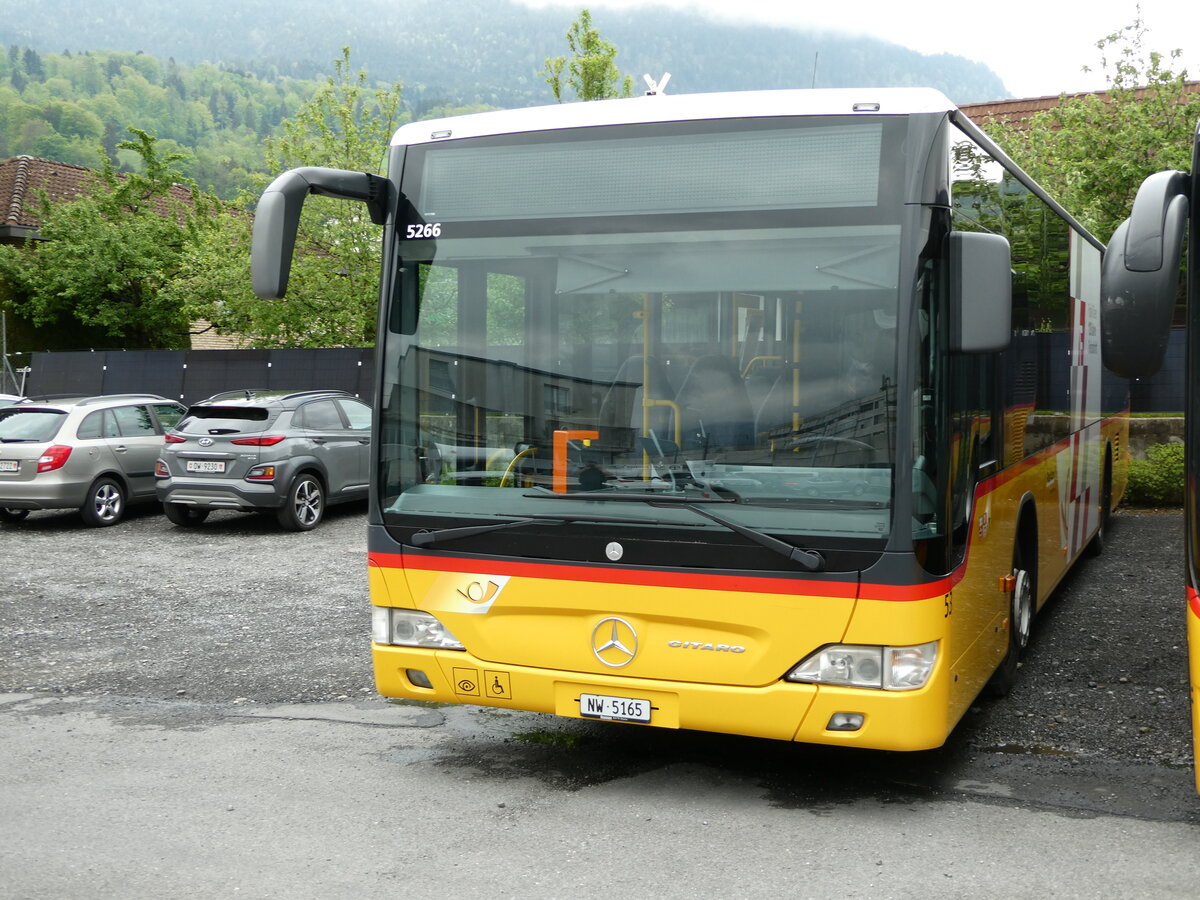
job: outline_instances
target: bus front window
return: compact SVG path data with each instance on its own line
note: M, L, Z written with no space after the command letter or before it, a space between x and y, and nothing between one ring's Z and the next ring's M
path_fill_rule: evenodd
M635 126L448 143L408 150L402 187L418 221L401 224L398 265L417 271L419 314L416 334L386 334L380 494L386 521L399 525L419 517L455 520L532 514L541 493L584 505L601 493L734 500L721 513L746 526L797 540L884 541L890 527L893 481L901 205L890 186L902 181L882 171L899 155L886 149L902 137L904 118L844 121L815 119Z

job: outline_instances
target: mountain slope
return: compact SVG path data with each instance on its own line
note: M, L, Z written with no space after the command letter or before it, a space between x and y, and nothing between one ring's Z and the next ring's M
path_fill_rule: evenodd
M507 0L357 0L349 5L317 0L228 0L224 3L166 3L136 0L100 5L91 0L24 0L22 15L0 18L0 43L53 52L107 49L137 51L180 62L211 62L237 66L261 76L322 77L345 44L352 48L354 62L380 81L402 80L412 112L418 116L434 106L483 103L508 107L551 102L551 96L540 73L546 57L566 54L565 31L576 13L560 8L533 10ZM617 47L619 68L634 75L672 73L672 93L781 88L921 85L938 88L960 104L1009 96L999 78L984 65L949 54L926 56L880 40L751 25L730 26L652 6L632 11L593 10L594 25Z

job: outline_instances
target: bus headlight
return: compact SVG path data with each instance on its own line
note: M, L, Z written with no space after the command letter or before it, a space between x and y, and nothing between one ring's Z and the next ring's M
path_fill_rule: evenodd
M464 650L464 646L443 624L430 614L416 610L374 606L372 610L372 638L375 643L437 649Z
M912 690L925 686L936 662L938 646L936 641L920 645L901 647L850 645L831 645L815 652L794 667L784 678L789 681L879 689L897 691Z

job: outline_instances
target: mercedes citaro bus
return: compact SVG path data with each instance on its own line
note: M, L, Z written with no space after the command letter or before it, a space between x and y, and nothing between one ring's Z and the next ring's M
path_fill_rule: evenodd
M1105 520L1125 489L1128 383L1100 372L1100 265L1104 248L938 91L854 89L644 97L494 112L406 124L393 135L384 176L310 167L281 174L263 194L254 226L253 285L261 297L283 297L301 209L309 193L363 202L382 232L369 561L375 675L382 695L838 745L911 750L940 746L977 694L1010 686L1039 608L1082 552L1103 547Z

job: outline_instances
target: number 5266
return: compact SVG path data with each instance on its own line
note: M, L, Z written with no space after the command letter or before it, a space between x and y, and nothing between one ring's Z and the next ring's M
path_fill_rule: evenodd
M420 239L435 238L441 235L442 227L440 223L423 223L419 224L408 224L406 228L405 239Z

